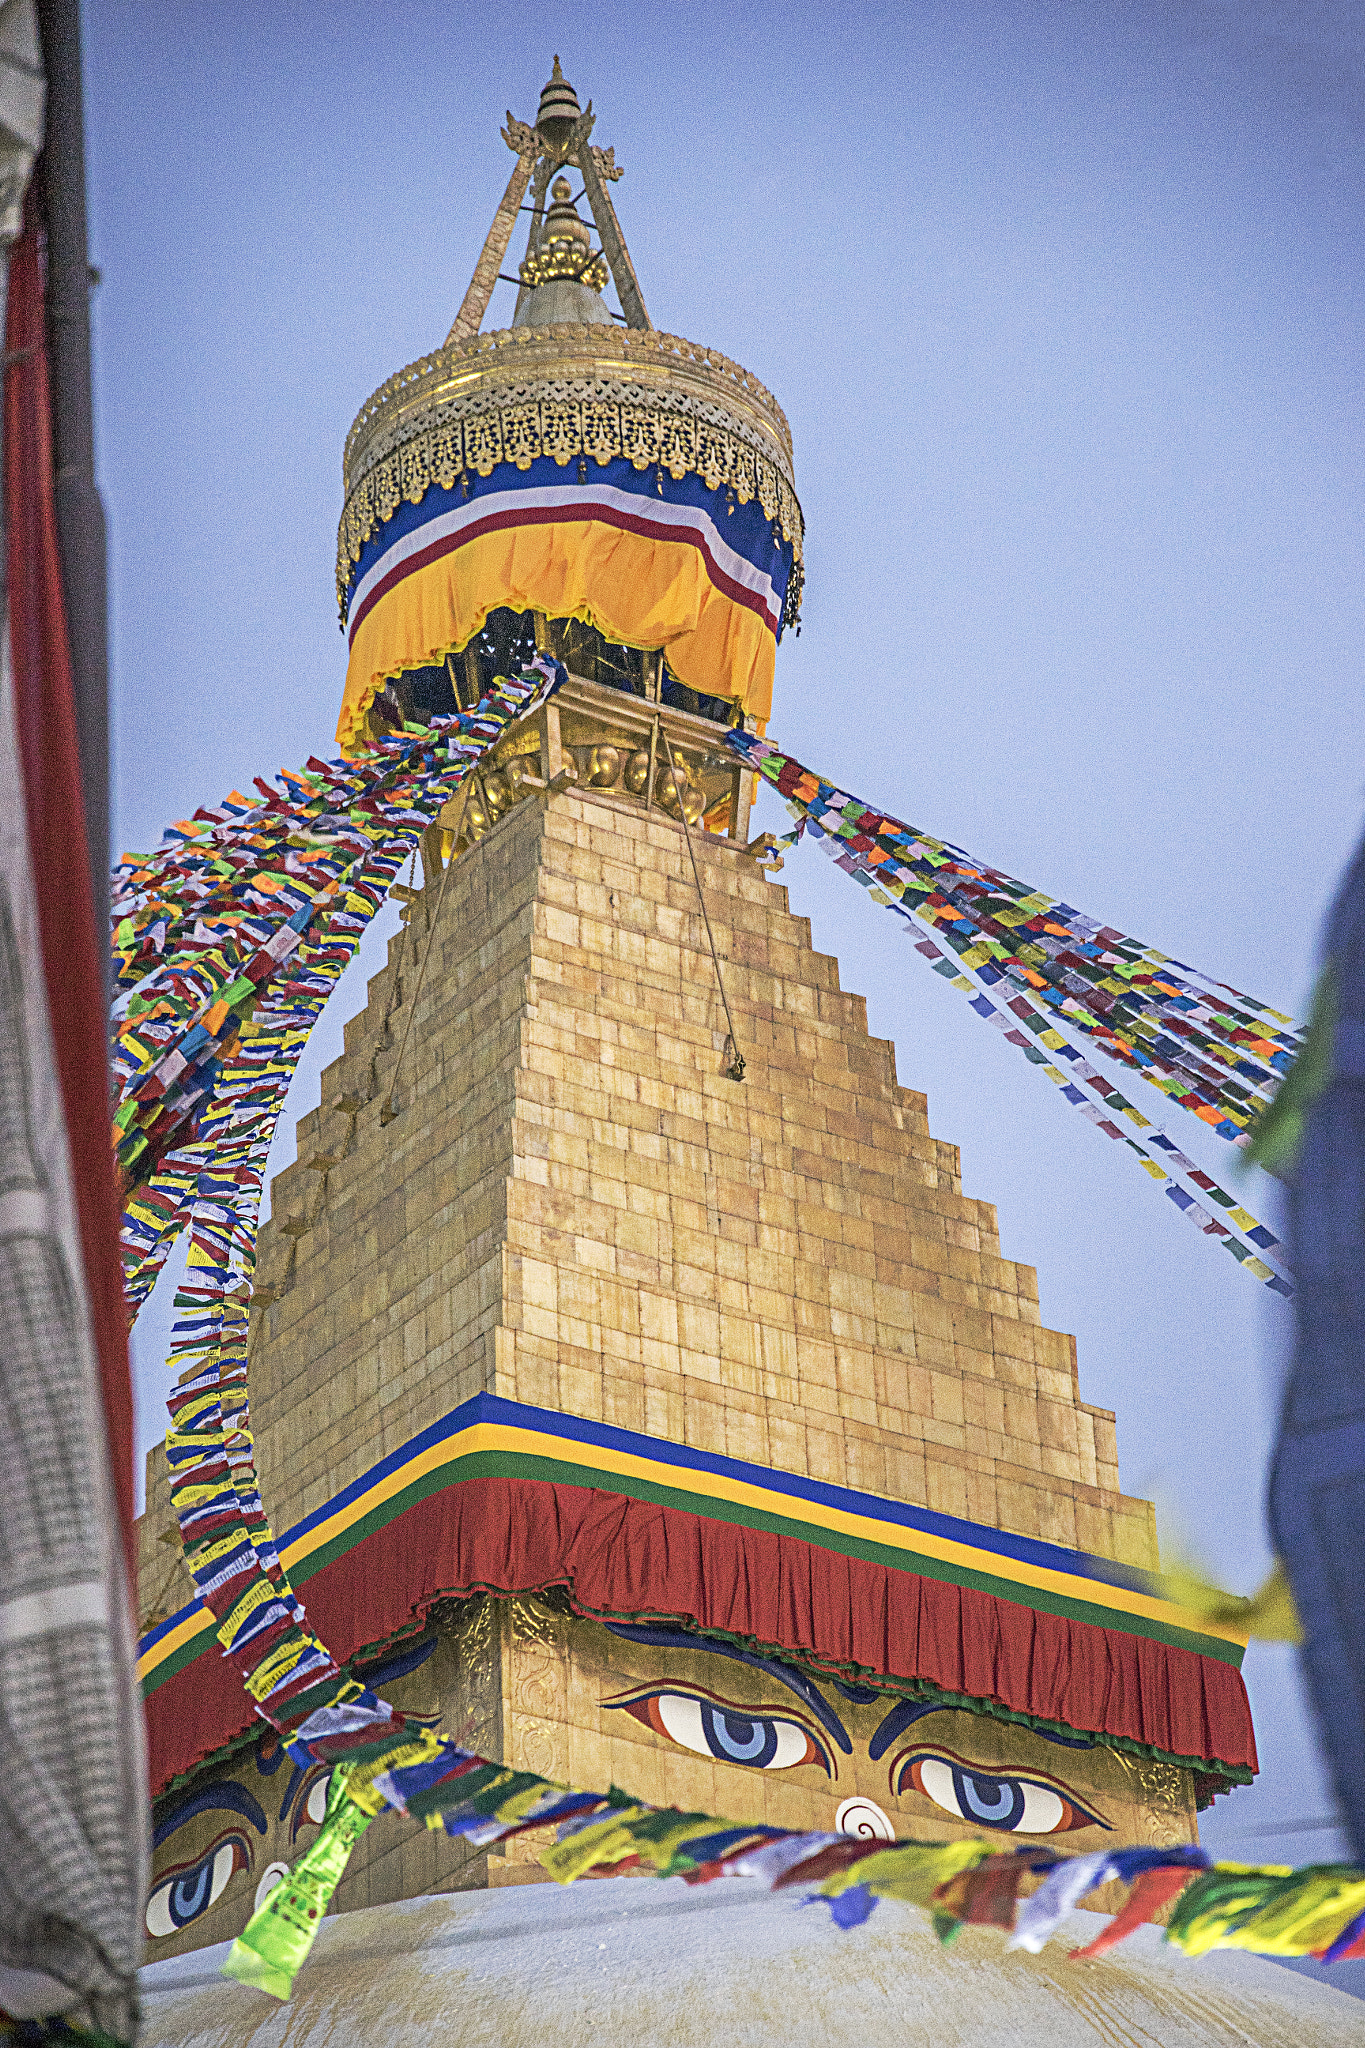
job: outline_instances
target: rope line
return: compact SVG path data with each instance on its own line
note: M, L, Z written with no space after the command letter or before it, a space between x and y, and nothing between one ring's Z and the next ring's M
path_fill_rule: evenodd
M397 1116L398 1112L394 1105L397 1084L423 984L428 960L431 952L450 875L456 862L456 854L453 848L445 866L435 908L432 915L420 964L418 977L389 1091L380 1112L380 1126L385 1126Z
M677 797L679 813L690 858L702 914L714 965L718 987L728 1026L727 1045L733 1057L724 1070L731 1080L743 1081L745 1074L745 1061L739 1049L703 890L689 826L682 802L681 789L668 736L660 723L658 730L664 744L665 754Z

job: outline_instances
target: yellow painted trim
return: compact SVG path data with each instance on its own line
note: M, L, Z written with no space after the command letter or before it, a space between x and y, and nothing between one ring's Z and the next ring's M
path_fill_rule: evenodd
M427 1448L280 1551L288 1572L421 1478L484 1451L499 1451L538 1457L585 1470L592 1485L607 1473L790 1519L795 1534L813 1527L871 1542L911 1557L929 1558L1013 1584L1217 1639L1245 1647L1249 1636L1232 1623L1194 1614L1173 1602L1105 1581L1050 1569L886 1519L862 1515L724 1474L673 1464L605 1446L507 1424L479 1421ZM216 1624L208 1610L199 1610L158 1641L139 1662L138 1675L142 1679L199 1633L211 1634Z
M215 1618L208 1609L198 1606L137 1660L136 1672L139 1683L172 1655L199 1634L212 1638L216 1627Z

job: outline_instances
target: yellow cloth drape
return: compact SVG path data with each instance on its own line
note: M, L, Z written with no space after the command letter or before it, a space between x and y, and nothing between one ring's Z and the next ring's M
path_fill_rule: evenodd
M702 552L689 542L644 537L591 519L564 519L486 532L404 576L363 616L354 636L337 736L344 753L353 747L371 700L387 678L437 661L464 646L498 607L581 619L613 641L648 649L664 647L678 680L701 693L733 699L764 724L770 713L776 638L760 615L713 585Z

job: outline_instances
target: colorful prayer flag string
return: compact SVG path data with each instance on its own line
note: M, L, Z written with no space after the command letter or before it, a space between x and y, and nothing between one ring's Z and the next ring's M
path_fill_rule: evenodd
M1251 1276L1285 1298L1293 1293L1280 1240L1113 1085L1061 1032L1061 1020L1092 1037L1101 1053L1135 1070L1240 1148L1249 1142L1251 1124L1269 1102L1303 1041L1290 1019L1115 931L841 792L763 740L734 730L725 736L731 748L775 786L798 821L797 831L775 844L778 853L808 832L822 850L913 930L916 919L934 934L918 939L915 950L1063 1092L1063 1098L1102 1133L1123 1143L1189 1222L1232 1254ZM1142 1143L1119 1126L1119 1117L1146 1135Z
M943 1843L897 1842L727 1822L704 1814L650 1806L614 1789L606 1795L579 1790L489 1761L424 1728L415 1741L400 1730L386 1736L388 1755L360 1755L333 1768L322 1832L290 1874L257 1909L224 1965L225 1974L287 1999L354 1842L385 1805L481 1849L556 1822L558 1838L539 1855L542 1866L561 1884L632 1871L704 1885L729 1876L746 1879L772 1892L805 1888L807 1899L824 1898L840 1928L858 1927L885 1897L926 1907L940 1942L951 1943L963 1925L993 1926L1010 1935L1010 1945L1039 1954L1065 1917L1099 1886L1118 1883L1133 1887L1124 1908L1076 1958L1101 1955L1162 1908L1173 1907L1166 1937L1194 1957L1225 1946L1271 1955L1342 1959L1365 1951L1365 1872L1350 1866L1311 1866L1298 1870L1215 1863L1198 1844L1111 1848L1071 1858L1037 1841L1007 1850L980 1838Z
M309 762L307 771L281 773L284 795L259 781L260 802L235 793L218 808L177 824L155 856L126 856L114 875L115 948L123 994L115 1016L115 1147L125 1185L123 1240L126 1295L136 1313L197 1198L234 1207L249 1268L266 1155L294 1067L325 1002L421 833L479 759L553 687L553 665L541 662L518 680L502 679L475 710L379 740L364 761ZM209 1106L230 1101L237 1111L230 1157Z

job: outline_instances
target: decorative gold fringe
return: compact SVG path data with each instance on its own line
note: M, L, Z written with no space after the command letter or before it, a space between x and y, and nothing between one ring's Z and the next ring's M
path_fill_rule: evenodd
M445 405L438 420L421 428L376 464L356 484L346 502L338 532L337 593L343 620L351 570L371 534L391 518L403 501L418 505L432 484L449 491L471 472L484 479L504 462L523 471L543 455L565 468L578 457L602 466L624 456L639 472L656 466L676 480L695 472L711 490L727 489L741 505L757 499L765 515L794 548L794 563L786 610L788 623L798 616L803 574L803 522L799 504L785 476L740 435L679 405L662 407L601 397L565 396L526 395L502 404L485 400L463 413Z

